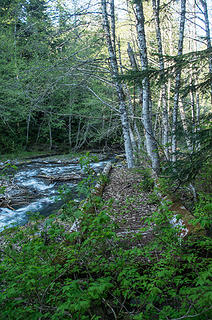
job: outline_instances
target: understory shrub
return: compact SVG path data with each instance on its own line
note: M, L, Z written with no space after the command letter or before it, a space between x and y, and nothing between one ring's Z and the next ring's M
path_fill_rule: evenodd
M179 227L170 227L169 221L173 215L167 208L161 207L150 217L146 221L148 226L129 239L118 236L116 232L118 226L114 220L110 203L103 203L100 197L89 197L88 202L84 204L84 210L74 209L69 206L65 208L62 221L52 216L46 219L41 230L39 220L30 222L27 227L18 227L4 232L2 239L2 246L0 252L0 319L9 320L34 320L45 319L62 320L66 319L83 320L111 319L136 320L170 320L185 319L208 320L212 315L212 267L210 254L212 246L212 241L209 236L179 238ZM77 231L69 232L67 228L68 221L73 221L77 218L80 225ZM150 228L153 233L152 240L147 243L142 242L143 236ZM196 213L196 218L200 221L202 216Z

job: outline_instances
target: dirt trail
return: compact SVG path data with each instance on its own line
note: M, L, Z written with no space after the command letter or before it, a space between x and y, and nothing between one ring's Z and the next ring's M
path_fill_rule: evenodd
M117 231L118 235L126 239L126 240L130 238L142 228L146 226L145 219L154 212L156 211L157 205L151 202L149 198L150 194L151 193L142 191L139 185L142 180L141 174L133 170L120 167L113 167L109 177L109 181L106 186L104 190L102 198L105 201L113 199L112 210L116 221L120 223L120 227ZM151 230L143 233L142 239L142 243L143 243L152 237Z

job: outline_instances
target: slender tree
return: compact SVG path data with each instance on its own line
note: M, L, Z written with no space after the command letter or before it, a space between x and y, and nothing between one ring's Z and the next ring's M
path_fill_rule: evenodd
M145 17L144 19L143 5L142 1L136 1L135 6L136 21L137 35L142 71L147 74L143 77L142 85L142 89L143 93L142 96L143 100L142 107L142 121L145 131L146 144L147 152L151 160L153 170L158 174L160 170L160 164L157 145L154 134L152 124L152 115L151 100L150 85L148 76L147 71L148 73L148 62L147 51L146 38L144 25Z
M210 94L211 96L211 104L212 102L212 54L211 50L212 46L211 45L210 28L208 12L207 1L205 0L200 0L201 4L202 4L204 17L205 29L206 37L207 47L209 50L209 59L208 57L209 63L209 72L211 84Z
M163 54L163 49L161 32L160 23L160 0L152 0L152 4L155 23L156 35L158 51L159 59L160 76L160 80L162 84L161 90L162 114L162 127L163 125L162 134L162 146L163 144L165 154L167 159L169 158L168 139L168 131L169 121L168 116L167 95L167 86L165 80L165 68Z
M180 87L181 71L181 67L177 65L176 76L175 84L174 103L172 117L172 161L175 162L176 160L177 140L177 135L176 137L177 129L177 123L178 115L179 101ZM178 58L182 57L183 52L183 48L184 34L185 27L186 7L186 0L181 0L181 10L180 23L179 30L178 51Z
M110 13L112 26L110 27L106 2L106 0L102 0L101 2L103 22L103 28L105 33L110 61L111 73L113 81L115 85L118 98L119 102L119 108L121 121L124 140L125 150L128 168L132 168L134 165L133 152L132 143L130 138L130 134L129 123L125 98L122 85L119 79L119 73L116 52L114 46L115 41L114 36L115 32L115 28L114 7L112 3L111 7L112 11ZM112 29L112 35L110 34Z

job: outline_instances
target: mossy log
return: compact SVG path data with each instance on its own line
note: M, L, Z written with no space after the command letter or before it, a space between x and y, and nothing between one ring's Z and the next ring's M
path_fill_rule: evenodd
M91 193L92 195L101 196L102 196L103 191L106 184L106 180L102 180L102 181L96 183L95 187L94 188ZM110 171L112 167L112 163L110 161L105 167L102 173L103 178L104 177L108 177Z
M101 181L96 183L95 187L92 189L91 193L91 197L94 196L102 196L103 191L106 184L106 179L102 179ZM88 211L93 213L95 210L94 206L89 206L89 209L85 207L88 202L88 199L85 199L85 200L81 202L80 209L81 210L86 214ZM109 161L103 170L102 175L106 178L109 174L112 167L112 163L110 162ZM70 232L79 230L80 226L80 222L77 220L76 220L69 231L71 231Z
M174 217L170 220L170 223L174 226L182 226L182 230L179 235L180 237L184 237L190 235L205 235L206 233L205 229L198 223L194 225L193 223L192 225L192 219L193 221L195 217L189 212L181 202L174 197L174 195L168 194L164 195L159 191L157 191L157 195L159 196L161 203L162 204L168 204L168 207L170 211L174 213ZM160 190L160 186L156 178L155 181L155 185L157 190ZM180 219L178 219L178 216L180 216Z

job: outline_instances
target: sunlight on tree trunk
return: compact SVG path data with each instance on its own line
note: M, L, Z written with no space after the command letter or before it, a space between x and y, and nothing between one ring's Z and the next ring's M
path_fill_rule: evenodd
M152 0L152 4L155 22L156 35L158 50L159 59L160 75L160 79L162 83L162 90L161 88L162 96L162 128L163 126L162 133L162 144L163 146L166 159L169 159L168 138L168 125L169 125L167 101L167 86L165 82L164 65L163 53L162 40L160 26L160 19L159 15L160 11L159 9L160 5L160 0Z
M122 85L118 79L119 74L118 69L116 53L113 47L113 43L111 38L111 34L107 11L106 0L102 0L101 4L102 4L103 25L106 37L108 51L110 58L110 63L112 75L112 78L114 82L119 102L119 108L123 134L124 140L125 150L128 168L134 167L133 153L132 144L130 137L129 122L127 113L127 109L123 90ZM110 12L112 25L111 29L114 36L115 31L115 27L113 23L115 23L114 12Z
M143 93L142 117L142 121L144 126L145 132L146 144L147 152L151 160L153 170L158 174L160 170L160 163L158 153L157 145L154 134L152 124L151 96L150 91L150 85L149 81L148 76L144 76L142 83ZM144 72L148 70L148 63L146 43L144 24L144 20L143 7L142 2L135 4L135 9L137 24L136 23L137 31L138 41L140 57L142 69Z
M175 86L174 103L172 115L172 161L175 162L176 160L177 142L177 138L176 134L177 130L177 120L178 116L179 100L180 83L181 75L181 70L180 66L176 66L176 75ZM181 57L183 53L183 45L184 35L185 25L186 5L186 0L181 0L181 13L179 31L178 52L178 57Z
M207 2L206 0L200 0L201 4L202 4L204 16L205 29L206 37L207 47L210 51L211 49L212 47L211 45L210 28L208 13ZM211 100L211 105L212 103L212 53L210 52L209 53L209 59L208 57L209 65L209 70L210 82L211 82L210 86L211 86L210 90Z

